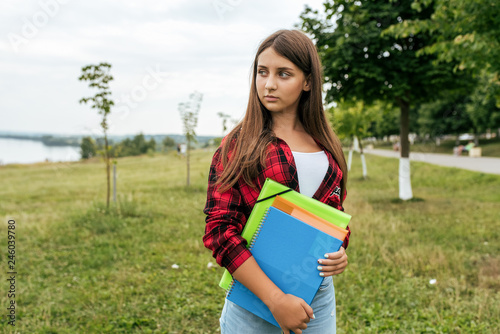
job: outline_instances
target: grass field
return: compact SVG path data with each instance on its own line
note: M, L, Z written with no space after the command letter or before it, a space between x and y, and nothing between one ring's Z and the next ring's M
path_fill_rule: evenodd
M99 161L0 167L1 265L0 303L2 310L1 333L218 333L218 318L225 294L218 286L222 268L207 268L208 262L215 262L202 243L204 228L203 209L211 151L198 151L193 154L190 189L185 187L185 160L175 154L124 158L118 160L118 202L108 211L104 206L105 177L103 164ZM369 155L367 159L369 178L363 181L358 155L354 158L345 208L353 217L348 269L342 275L335 277L338 333L497 333L500 326L500 177L456 169L438 167L416 162L412 163L412 180L415 199L404 204L397 199L398 163L396 159L388 159ZM7 324L8 291L7 272L7 219L16 221L16 327Z

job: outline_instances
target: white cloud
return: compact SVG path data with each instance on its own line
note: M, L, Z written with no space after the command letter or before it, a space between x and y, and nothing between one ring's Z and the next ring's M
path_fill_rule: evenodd
M306 1L197 0L193 1L115 0L100 1L52 0L24 1L5 0L0 3L0 130L10 130L60 133L75 132L87 132L99 126L98 114L88 106L78 104L79 99L92 93L86 83L77 81L82 66L103 61L111 63L114 80L111 84L114 101L120 103L123 95L135 92L140 98L128 112L110 116L113 123L112 133L180 133L182 129L177 109L179 103L187 100L190 93L197 90L204 94L197 133L205 135L220 135L223 125L217 114L221 111L239 119L244 115L249 91L249 71L258 45L269 34L281 28L293 28ZM156 68L168 73L164 80L144 95L140 95L149 70ZM19 45L17 53L8 37L10 33L26 38L26 43ZM36 29L29 38L23 35L32 23ZM213 4L230 4L222 14ZM322 0L307 1L314 8L319 8ZM47 13L48 21L42 23L43 13ZM51 4L52 12L45 10Z

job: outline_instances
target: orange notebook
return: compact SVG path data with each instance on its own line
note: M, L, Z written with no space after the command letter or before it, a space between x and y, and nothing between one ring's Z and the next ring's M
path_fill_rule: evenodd
M308 224L313 227L330 235L344 242L344 240L348 232L347 230L340 227L331 223L324 219L315 215L278 195L274 200L272 206Z

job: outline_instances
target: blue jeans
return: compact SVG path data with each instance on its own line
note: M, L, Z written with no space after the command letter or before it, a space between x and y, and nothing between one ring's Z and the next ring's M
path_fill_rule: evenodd
M280 334L282 330L257 316L226 299L222 312L220 320L221 334ZM302 334L336 334L336 322L335 295L333 281L332 277L325 277L316 295L311 304L314 312L315 318L310 321L306 330Z

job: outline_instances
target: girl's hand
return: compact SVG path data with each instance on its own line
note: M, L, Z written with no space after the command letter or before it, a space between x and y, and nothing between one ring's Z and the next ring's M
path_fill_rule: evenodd
M320 270L320 274L322 277L326 277L339 274L343 272L348 264L347 255L344 248L342 246L339 251L325 254L325 259L318 259L318 270Z
M290 330L297 334L301 334L303 330L307 328L307 323L312 319L314 319L313 310L303 299L289 294L281 294L274 298L271 305L269 305L270 310L283 331L284 334L290 334Z

